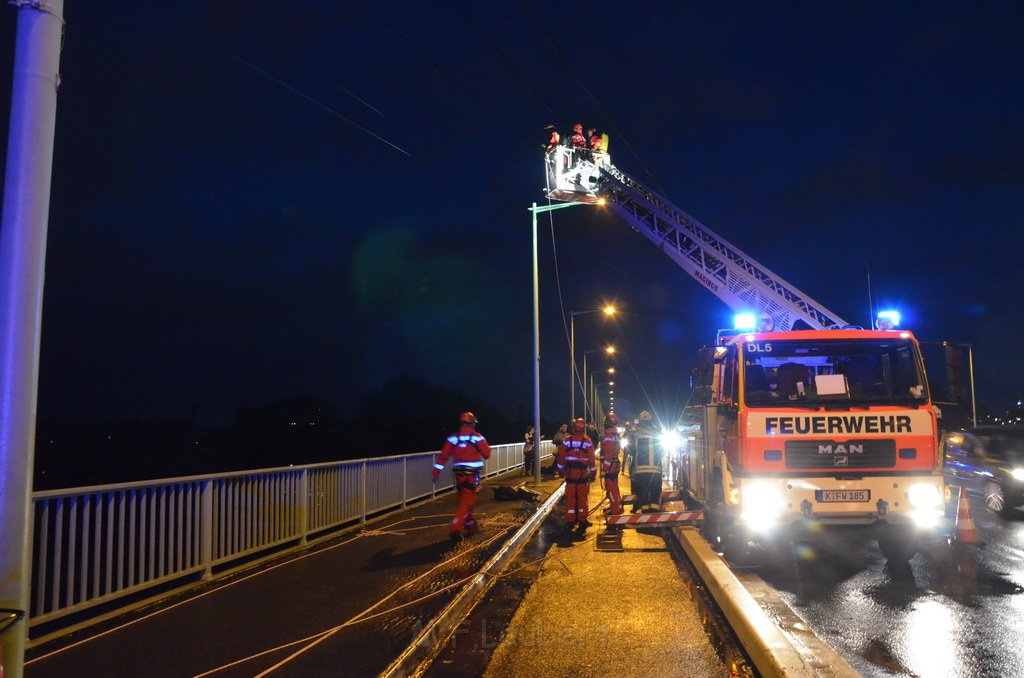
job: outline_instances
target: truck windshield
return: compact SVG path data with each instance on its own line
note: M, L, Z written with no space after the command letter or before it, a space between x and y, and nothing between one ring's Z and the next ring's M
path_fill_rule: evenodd
M928 402L928 392L917 347L912 341L903 339L886 340L865 339L848 341L828 340L763 340L743 343L741 352L744 369L744 403L752 407L785 406L820 406L910 404L922 404Z

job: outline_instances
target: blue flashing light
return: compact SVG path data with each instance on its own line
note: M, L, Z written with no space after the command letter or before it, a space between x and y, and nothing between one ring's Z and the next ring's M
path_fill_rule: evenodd
M899 312L895 310L885 310L878 313L876 319L876 327L879 329L894 329L900 325L901 317Z
M756 326L756 316L752 313L739 313L734 316L734 328L740 330L753 330Z

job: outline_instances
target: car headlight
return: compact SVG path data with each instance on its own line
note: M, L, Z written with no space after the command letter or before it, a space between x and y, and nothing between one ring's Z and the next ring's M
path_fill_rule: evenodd
M938 488L934 485L930 484L920 483L911 486L908 491L908 497L911 505L915 508L929 508L938 506L942 504L942 496Z

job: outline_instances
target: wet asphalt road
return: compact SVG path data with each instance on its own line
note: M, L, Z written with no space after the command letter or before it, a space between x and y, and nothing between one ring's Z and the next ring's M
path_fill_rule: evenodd
M972 512L984 547L955 550L938 541L926 546L905 567L890 567L872 542L863 543L834 541L795 546L788 556L765 561L755 572L776 589L820 637L835 648L863 676L936 676L977 677L1024 675L1024 515L1005 520L986 511L980 501L972 501Z

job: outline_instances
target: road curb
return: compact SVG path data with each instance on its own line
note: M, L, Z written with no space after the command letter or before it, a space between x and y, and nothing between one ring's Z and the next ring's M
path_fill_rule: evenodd
M671 530L689 558L759 673L764 676L784 676L793 678L829 676L839 678L854 678L860 675L839 654L806 628L793 629L788 634L770 617L722 559L703 538L696 527L679 527ZM762 590L757 593L762 599L769 594ZM778 603L785 604L779 597Z
M535 532L564 493L565 484L558 485L549 497L485 565L480 571L438 615L427 625L413 642L380 676L384 678L393 678L420 675L439 652L443 645L496 580L496 576L518 553Z

